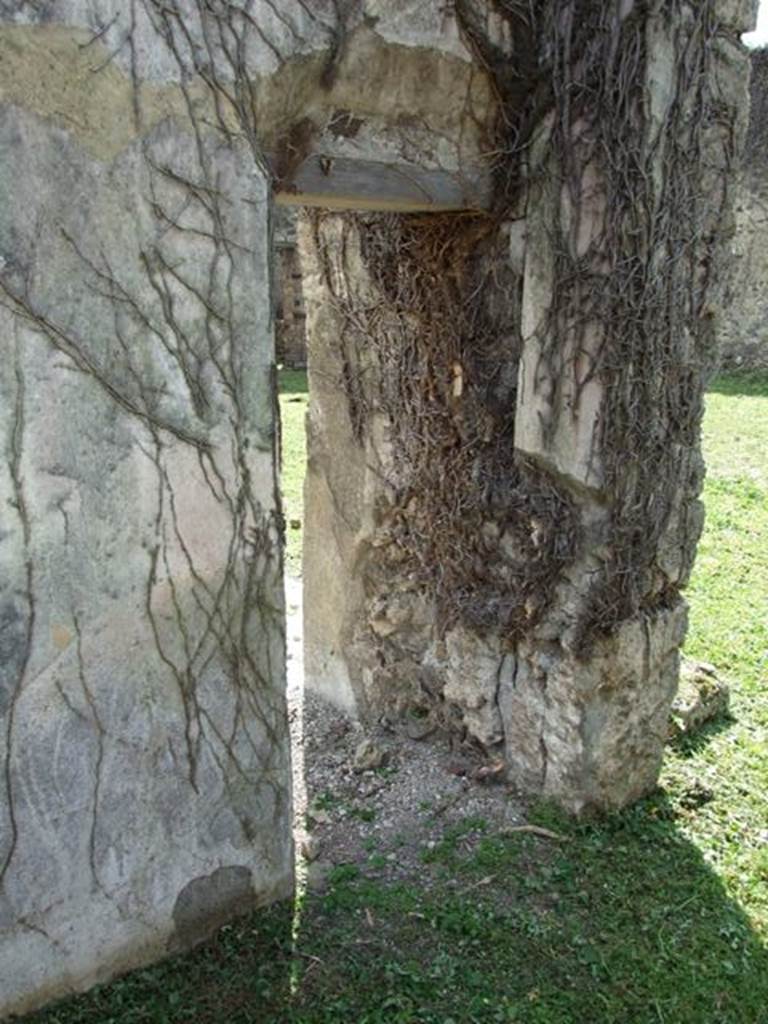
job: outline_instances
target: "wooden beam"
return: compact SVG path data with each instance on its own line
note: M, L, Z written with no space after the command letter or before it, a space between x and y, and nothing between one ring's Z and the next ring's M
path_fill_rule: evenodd
M490 175L476 171L472 177L441 170L425 170L414 165L388 163L339 157L328 157L315 154L308 157L299 167L288 182L283 182L276 192L276 200L280 205L313 206L334 209L397 211L402 212L468 210L489 208L491 193Z

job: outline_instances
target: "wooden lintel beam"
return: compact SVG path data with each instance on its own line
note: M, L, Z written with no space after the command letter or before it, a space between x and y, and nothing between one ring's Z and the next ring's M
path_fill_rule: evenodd
M276 191L276 201L282 205L312 206L336 209L360 209L409 212L487 209L490 204L490 180L487 173L477 172L472 176L441 170L427 170L411 165L317 155L310 155L299 167L288 182L283 182Z

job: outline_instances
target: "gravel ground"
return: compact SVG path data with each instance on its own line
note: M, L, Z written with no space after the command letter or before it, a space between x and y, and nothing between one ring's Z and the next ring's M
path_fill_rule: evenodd
M301 641L301 580L288 578L286 585L288 612L288 696L293 748L295 831L299 878L306 877L311 887L321 887L331 871L341 865L353 865L368 877L430 884L424 861L450 828L460 823L467 828L460 842L470 848L482 834L512 828L524 822L524 804L505 785L495 782L494 765L483 762L478 752L452 745L447 738L434 733L419 740L385 725L364 729L359 723L304 689ZM412 723L409 730L418 734L418 723Z

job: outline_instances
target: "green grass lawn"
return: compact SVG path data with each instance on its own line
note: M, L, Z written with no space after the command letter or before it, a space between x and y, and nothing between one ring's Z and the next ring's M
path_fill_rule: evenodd
M282 459L281 476L283 507L286 524L286 569L297 576L301 571L303 524L303 484L306 464L305 419L308 403L307 371L286 369L279 372L279 397L282 428Z
M704 492L709 516L689 597L692 605L689 654L713 662L733 685L733 717L669 752L659 791L625 812L599 822L576 823L545 806L531 807L530 820L560 831L565 840L486 834L468 849L455 826L423 864L432 886L384 885L349 867L338 867L330 891L240 919L192 954L167 961L34 1017L41 1024L136 1024L190 1021L196 1024L330 1024L522 1022L529 1024L760 1024L768 1021L768 586L768 377L748 380L720 379L709 393L704 435L710 470ZM302 439L296 435L305 409L298 377L283 377L286 515L299 509Z

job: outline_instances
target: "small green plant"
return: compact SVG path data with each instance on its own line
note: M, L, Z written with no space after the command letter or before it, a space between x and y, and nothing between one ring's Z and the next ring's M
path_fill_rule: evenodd
M376 816L376 812L374 808L362 806L353 806L349 811L349 816L366 823L374 822Z
M360 873L359 868L354 864L344 864L334 867L331 872L328 879L331 885L336 886L349 882L358 878Z
M340 800L331 791L326 789L313 800L313 807L322 811L328 811L340 806Z
M485 832L489 826L485 819L477 817L468 817L445 829L442 839L433 846L427 848L422 852L421 856L424 863L443 863L449 865L455 863L460 842L470 836Z

